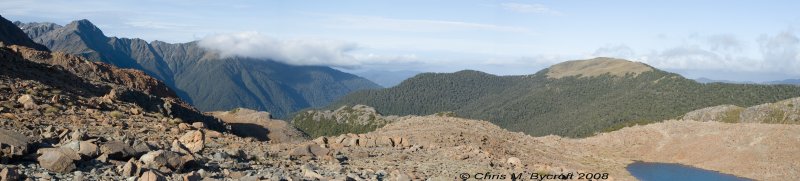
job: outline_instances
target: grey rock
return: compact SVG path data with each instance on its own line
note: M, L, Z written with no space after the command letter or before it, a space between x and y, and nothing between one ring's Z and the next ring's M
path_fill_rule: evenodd
M313 156L318 157L326 156L329 152L329 149L321 147L320 145L314 144L313 145L309 145L308 148L309 152L313 154Z
M167 167L173 171L181 170L187 161L178 153L164 150L156 150L158 151L153 151L146 154L142 156L139 160L147 166L153 168Z
M124 160L133 156L134 156L136 151L129 145L123 142L119 141L111 141L103 144L100 148L102 154L104 154L108 155L108 158L118 160Z
M39 152L43 154L36 159L42 167L46 169L54 172L63 173L68 173L72 171L76 168L73 161L80 160L80 155L72 149L64 148L53 148L51 149L40 149Z
M30 139L24 135L20 134L16 132L3 129L0 129L0 151L2 151L2 155L0 155L0 158L9 158L23 155L28 153L28 148L31 143Z
M99 155L100 153L100 148L95 144L90 141L83 141L79 142L79 148L78 153L81 155L88 157L95 157Z
M155 150L155 147L151 145L146 142L136 141L132 147L135 152L134 153L135 156L140 156L151 151Z

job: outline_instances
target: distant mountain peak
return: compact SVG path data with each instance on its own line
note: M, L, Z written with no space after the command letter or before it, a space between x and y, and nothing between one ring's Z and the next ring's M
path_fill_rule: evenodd
M80 20L76 20L71 22L70 24L75 24L81 26L94 27L96 28L94 24L90 21L86 19L82 19Z
M609 74L615 76L624 76L628 74L637 75L644 72L652 71L655 69L650 66L643 63L621 59L605 57L596 58L585 60L576 60L568 61L553 65L548 70L547 74L548 78L559 78L572 76L589 77L600 76L598 75Z

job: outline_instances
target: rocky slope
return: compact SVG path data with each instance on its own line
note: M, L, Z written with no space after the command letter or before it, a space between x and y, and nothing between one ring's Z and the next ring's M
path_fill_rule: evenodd
M204 49L195 42L173 44L157 41L149 42L139 39L108 37L98 28L87 20L78 20L63 26L50 23L28 23L16 22L33 40L46 46L53 50L79 55L89 59L109 63L118 67L138 69L164 82L176 91L180 97L204 111L228 110L240 107L272 112L276 117L284 117L291 113L305 108L325 106L332 101L355 90L379 88L379 86L363 78L323 66L294 66L270 60L233 57L221 57L215 52Z
M780 124L800 124L800 97L780 101L773 103L767 103L745 108L732 105L723 105L699 109L688 113L682 118L701 121L735 122L775 123Z
M290 148L273 147L255 139L236 136L215 118L203 114L181 101L162 83L138 70L120 69L104 63L91 62L83 58L62 53L51 53L18 46L0 47L0 146L0 180L137 180L192 180L221 178L248 180L268 179L275 180L301 178L306 174L302 170L315 161L301 161L280 156ZM326 175L345 178L345 171L337 171ZM276 130L268 130L277 133L282 133Z
M793 180L799 178L800 149L789 145L800 144L800 126L795 126L742 123L737 124L675 120L626 128L621 130L581 139L564 138L556 136L532 137L521 133L509 132L488 122L437 116L407 117L370 133L356 135L352 134L316 139L314 144L348 155L348 167L378 169L388 172L395 169L411 177L437 177L443 179L452 179L463 173L475 174L484 173L508 174L521 172L547 174L586 173L609 173L611 180L635 180L625 169L626 165L637 160L641 161L679 163L760 180Z

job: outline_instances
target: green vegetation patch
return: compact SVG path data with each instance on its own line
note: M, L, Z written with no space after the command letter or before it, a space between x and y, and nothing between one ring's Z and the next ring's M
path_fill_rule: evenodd
M593 135L597 132L615 130L625 126L648 123L677 118L689 112L697 109L726 104L747 107L800 96L800 87L785 85L764 85L713 83L701 84L676 74L658 70L643 72L637 75L627 74L623 77L606 74L591 77L569 76L556 79L547 78L546 69L534 75L514 76L497 76L476 71L462 71L454 73L424 73L409 79L397 86L386 89L360 91L347 95L327 108L335 108L345 105L366 104L387 115L429 115L445 111L451 111L461 117L472 119L486 120L511 131L521 131L534 136L541 136L551 134L570 137L584 137ZM724 122L739 122L735 112L730 112Z
M384 124L379 123L374 115L371 115L368 120L370 124L359 124L355 122L356 116L355 114L348 114L348 122L337 122L335 118L316 120L314 118L314 112L303 112L298 114L292 119L292 124L297 128L312 138L323 136L332 136L350 133L358 134L370 132L376 129L384 126Z
M745 109L743 108L738 108L738 107L731 110L725 112L721 120L720 119L721 122L732 123L737 123L741 122L741 112Z

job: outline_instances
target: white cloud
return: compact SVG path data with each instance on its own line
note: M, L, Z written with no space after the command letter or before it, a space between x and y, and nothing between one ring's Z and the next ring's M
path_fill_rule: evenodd
M619 45L611 45L599 48L592 54L592 56L597 57L608 57L623 58L630 59L634 58L636 54L634 50L626 45L621 44Z
M691 45L682 45L658 51L653 51L647 54L641 55L637 58L641 61L656 67L666 69L693 70L740 71L762 71L752 64L757 64L756 60L743 55L727 52L713 50L709 48Z
M564 14L560 12L552 9L544 5L540 4L534 4L512 3L501 3L500 6L507 10L508 10L519 13L534 13L538 14L557 15L561 15Z
M243 32L239 33L223 34L212 35L200 40L199 45L202 47L219 52L222 57L239 57L262 58L269 59L293 65L320 65L344 68L355 68L363 65L401 63L406 62L416 61L417 57L413 55L394 56L356 53L357 50L362 49L358 44L333 40L311 39L298 39L284 40L275 38L256 32Z
M800 53L800 39L793 31L786 31L773 35L763 35L754 41L744 41L732 35L704 35L694 34L682 40L680 44L661 49L646 51L642 53L638 53L626 45L620 45L601 47L595 51L594 56L607 56L625 58L643 62L662 69L698 71L713 71L763 73L793 75L800 75ZM749 52L748 43L757 43L757 52Z
M724 34L722 35L716 35L708 36L706 39L712 50L729 51L741 51L745 48L743 42L733 35Z
M765 62L769 62L770 63L763 66L766 68L782 71L787 71L796 74L800 74L800 49L800 38L791 31L787 30L774 36L762 35L758 40L760 51Z
M475 30L487 31L510 32L520 33L529 32L526 28L488 24L467 22L455 21L433 20L417 19L400 19L372 16L345 16L339 15L332 19L331 27L339 28L367 30L399 31L412 32L447 32L452 31Z

